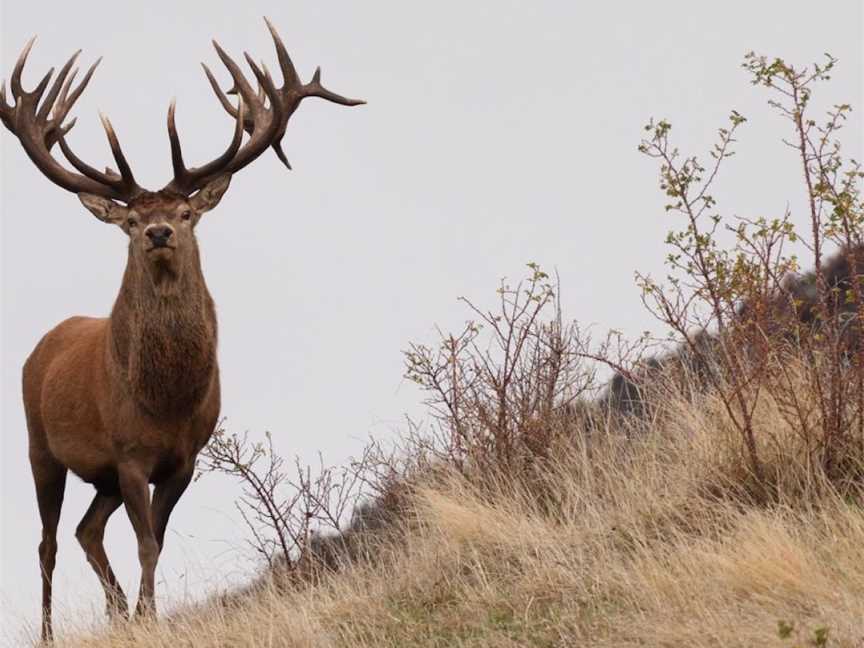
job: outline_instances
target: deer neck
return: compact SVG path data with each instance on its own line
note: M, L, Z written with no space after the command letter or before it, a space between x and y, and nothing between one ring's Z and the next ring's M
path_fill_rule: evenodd
M177 419L193 414L208 393L217 370L216 350L217 328L214 305L203 277L196 249L183 267L167 268L153 268L130 253L121 288L110 317L109 352L129 395L154 417Z

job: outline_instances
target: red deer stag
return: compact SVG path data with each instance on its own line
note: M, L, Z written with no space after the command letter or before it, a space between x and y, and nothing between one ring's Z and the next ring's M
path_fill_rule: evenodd
M123 503L137 537L141 576L136 615L154 612L154 574L170 513L192 478L196 457L213 432L220 409L216 315L202 272L194 229L202 215L217 206L233 175L272 147L281 161L290 168L280 144L288 121L303 99L316 96L347 107L364 103L332 93L320 84L320 68L309 83L303 85L278 34L268 20L283 78L283 87L277 87L267 68L245 55L258 84L254 89L234 60L214 41L216 52L232 77L233 87L227 93L240 95L235 107L205 64L204 71L220 103L235 121L233 137L223 154L200 167L185 166L171 102L167 121L174 177L162 190L151 192L139 187L108 119L101 117L118 170L99 171L76 156L65 139L75 120L64 124L66 116L87 85L99 60L90 68L79 85L72 89L77 52L69 59L48 90L53 68L30 93L22 88L21 76L33 39L26 46L14 68L9 82L15 105L7 105L4 82L0 96L0 119L16 135L30 159L49 180L77 194L83 205L101 221L119 226L129 237L128 260L119 292L109 318L72 317L43 336L23 368L23 393L29 438L29 454L43 529L38 552L42 576L42 636L45 641L52 637L51 602L57 530L68 469L96 488L96 495L75 533L103 585L109 614L128 615L128 603L105 554L102 535L109 516ZM50 153L56 143L75 172L60 164Z

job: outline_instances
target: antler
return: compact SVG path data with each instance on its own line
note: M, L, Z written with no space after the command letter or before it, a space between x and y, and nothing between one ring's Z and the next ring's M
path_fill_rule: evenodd
M365 101L347 98L327 90L320 82L320 67L316 70L310 83L302 84L284 45L272 24L265 18L267 26L272 36L283 78L283 86L277 89L265 63L259 67L248 53L244 55L258 83L257 93L244 76L236 62L213 40L216 52L231 75L234 83L228 94L239 94L238 106L234 107L207 66L202 63L206 75L221 105L236 121L234 137L226 151L218 158L201 167L189 169L184 165L180 143L174 119L175 107L172 101L168 114L168 127L175 178L164 188L188 195L201 188L218 175L235 173L260 156L268 147L272 147L281 161L291 169L281 145L288 121L303 99L307 97L319 97L338 104L349 106L364 105ZM244 130L250 134L250 139L241 147Z
M0 83L0 118L7 129L17 136L27 154L44 175L55 184L75 193L86 192L127 202L144 191L137 184L123 153L116 135L108 119L100 114L120 175L107 169L105 173L98 171L79 159L71 150L65 140L65 136L75 124L75 118L63 126L63 121L88 84L101 58L90 67L80 84L70 94L70 88L78 70L72 68L81 51L76 51L61 69L40 107L39 103L54 71L52 67L32 92L22 89L21 78L26 61L36 37L28 42L17 61L10 79L10 87L14 102L13 106L6 103L5 82ZM60 164L49 152L58 141L66 159L83 175L72 172Z
M366 102L344 97L327 89L321 84L319 67L308 84L302 84L282 41L270 21L264 18L273 39L283 79L283 87L277 88L265 64L259 67L248 54L244 55L257 81L256 92L233 59L214 41L214 47L233 79L233 86L226 94L239 94L238 106L233 105L207 66L202 64L207 77L221 105L236 120L234 134L228 148L217 158L198 168L186 168L175 122L175 105L172 100L168 114L168 127L174 178L164 189L190 195L220 175L235 173L249 164L271 146L286 167L291 168L281 145L288 121L303 99L316 96L344 106L356 106ZM81 50L73 55L62 68L40 106L40 102L53 74L53 67L30 93L21 87L21 75L35 38L27 43L14 68L9 82L15 105L6 104L5 83L0 84L0 119L7 129L17 136L29 157L49 180L70 191L91 193L127 202L146 191L137 184L108 117L99 114L120 174L107 168L102 172L82 161L67 144L65 136L75 124L75 118L64 125L63 121L88 84L101 58L95 62L75 89L70 90L78 69L72 69ZM66 159L79 173L67 169L51 155L51 150L58 142ZM249 140L243 145L244 130L250 134Z

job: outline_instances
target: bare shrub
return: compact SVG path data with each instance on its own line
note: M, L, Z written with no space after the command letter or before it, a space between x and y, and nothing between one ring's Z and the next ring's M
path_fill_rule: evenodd
M284 459L274 451L271 434L267 433L264 442L251 442L246 435L228 434L220 427L199 457L199 478L203 473L214 472L228 475L240 481L242 491L235 504L250 533L249 544L271 569L294 577L316 566L316 548L319 555L334 549L321 539L333 535L339 537L365 514L368 518L370 511L358 505L364 497L373 447L367 448L360 458L343 467L326 467L321 456L317 466L302 465L298 458L289 466Z
M562 316L557 284L536 264L530 262L528 278L513 284L502 279L495 308L486 310L464 296L460 298L472 317L458 334L440 332L440 341L436 347L414 342L405 352L406 376L423 390L432 426L431 435L438 440L437 453L462 472L482 470L491 464L515 467L546 455L552 436L561 431L582 402L596 388L596 366L584 359L590 340L575 323L566 323Z

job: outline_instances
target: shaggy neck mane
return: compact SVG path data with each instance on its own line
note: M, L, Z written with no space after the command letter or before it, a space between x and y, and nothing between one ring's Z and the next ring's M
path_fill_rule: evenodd
M146 266L147 260L139 259L131 250L121 288L111 315L111 339L109 353L125 378L131 395L151 416L161 419L174 419L190 415L207 394L216 368L217 327L214 306L203 277L197 250L193 250L176 268Z

